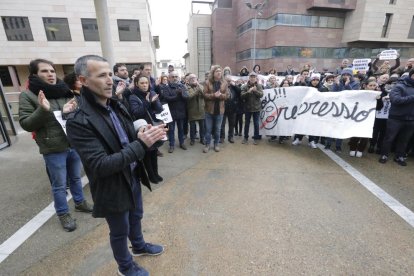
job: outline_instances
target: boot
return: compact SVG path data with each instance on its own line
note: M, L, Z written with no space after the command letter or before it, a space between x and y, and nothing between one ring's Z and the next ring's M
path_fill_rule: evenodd
M158 160L157 155L153 156L152 157L151 162L154 175L155 178L158 182L162 182L163 180L163 179L158 173Z
M148 175L149 181L155 184L158 184L158 181L154 173L152 163L151 161L152 157L152 153L154 152L150 151L152 152L146 152L143 161L144 165Z

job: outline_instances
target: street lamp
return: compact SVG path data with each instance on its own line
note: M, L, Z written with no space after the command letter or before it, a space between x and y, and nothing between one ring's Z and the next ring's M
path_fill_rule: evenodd
M261 3L257 3L256 5L252 6L252 4L246 0L245 1L246 6L250 8L251 9L255 10L254 24L253 45L253 62L252 69L255 65L256 53L256 40L257 22L257 18L258 16L262 16L263 12L263 8L264 8L268 1L269 0L265 0Z

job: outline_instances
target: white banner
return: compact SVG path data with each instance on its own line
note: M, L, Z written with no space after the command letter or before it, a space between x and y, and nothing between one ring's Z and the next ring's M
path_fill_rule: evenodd
M376 112L376 118L383 119L388 119L389 115L389 110L391 106L391 103L389 99L388 100L384 100L383 103L384 104L381 110L377 111Z
M313 88L307 87L290 87L286 88L266 89L262 98L262 110L260 114L260 135L271 135L290 136L294 134L299 134L330 137L334 138L365 137L371 138L375 116L376 96L381 92L362 90L349 90L338 92L320 92Z
M55 117L57 121L58 121L62 128L66 135L66 124L67 120L64 120L62 116L62 112L60 111L53 111Z
M173 121L168 104L164 104L163 106L162 104L163 110L161 113L155 115L157 119L162 120L165 124L169 123Z

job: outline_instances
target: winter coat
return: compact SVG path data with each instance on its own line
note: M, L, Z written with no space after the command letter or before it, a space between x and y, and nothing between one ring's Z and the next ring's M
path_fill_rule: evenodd
M263 90L262 85L258 83L254 84L256 87L257 91L249 92L249 90L252 86L249 81L248 83L242 86L241 91L241 96L242 100L244 100L245 111L248 112L256 112L260 111L261 107L261 99L263 96Z
M389 111L389 118L392 119L408 121L414 121L414 81L407 76L403 81L399 83L391 90L390 95L391 107Z
M234 85L230 85L229 88L229 97L225 102L225 114L230 115L236 113L239 105L239 103L241 100L241 88L238 86Z
M65 103L72 99L70 98L48 99L51 108L50 111L46 111L38 104L38 96L29 90L20 93L19 102L19 122L22 128L27 131L36 133L35 140L39 148L40 154L45 154L62 152L70 148L70 146L65 133L62 127L55 117L53 111L62 111Z
M125 106L115 99L111 99L109 103L119 120L129 139L129 143L124 147L122 146L116 130L110 117L110 112L104 107L96 102L94 94L87 88L83 87L81 91L82 101L81 106L73 118L67 121L67 129L68 139L80 156L88 179L94 204L92 216L97 217L105 217L111 214L116 214L135 209L135 199L132 190L132 174L151 190L148 179L141 161L144 157L146 148L145 144L138 139L132 123L132 119L129 114ZM133 172L131 169L131 164L137 161L137 165Z
M188 98L188 91L186 87L182 84L180 83L171 83L168 85L168 89L163 90L163 96L164 100L168 103L169 107L173 120L184 119L186 118L186 102Z
M213 85L209 82L206 82L204 88L205 111L205 112L210 114L214 114L214 105L217 98L214 95L215 93ZM222 81L220 88L221 95L219 97L219 104L220 114L223 115L225 110L225 100L229 97L229 93L226 81Z
M199 120L203 120L205 117L205 113L204 109L205 107L204 96L203 87L199 83L196 87L188 86L187 85L189 97L187 104L188 118L189 121Z
M155 102L148 102L146 99L146 93L142 91L137 88L132 90L132 94L129 98L129 103L130 113L134 120L142 119L146 120L148 124L152 124L152 122L157 121L155 114L161 113L163 109L161 103L158 98ZM158 95L154 91L150 91L150 99L156 95Z

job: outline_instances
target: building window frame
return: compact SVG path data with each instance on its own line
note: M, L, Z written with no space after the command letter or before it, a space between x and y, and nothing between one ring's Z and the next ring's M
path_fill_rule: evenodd
M69 25L68 18L56 17L43 17L43 22L48 42L49 41L72 41Z
M84 38L85 41L100 41L99 30L98 31L97 19L95 18L81 18L81 22Z
M389 34L390 26L392 22L393 13L386 13L385 18L384 24L382 28L381 37L382 38L387 38Z
M133 19L117 19L118 32L120 41L141 41L141 37L140 24L139 20ZM136 32L134 29L135 26L137 27ZM134 24L131 23L135 23L134 27Z
M414 39L414 16L413 16L411 24L407 38L410 39Z
M8 41L34 41L32 32L30 24L28 17L12 16L1 16L2 21L6 36Z

